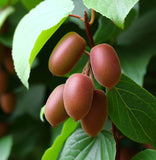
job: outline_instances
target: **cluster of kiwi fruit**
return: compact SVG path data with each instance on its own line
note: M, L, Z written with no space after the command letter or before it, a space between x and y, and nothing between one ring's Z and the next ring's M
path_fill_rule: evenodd
M72 117L76 121L81 120L81 125L85 132L92 137L94 137L100 132L104 125L108 115L108 104L106 95L103 90L99 90L95 88L92 76L92 72L98 82L103 86L109 88L111 91L115 85L119 82L121 73L121 69L119 60L117 55L113 47L108 44L103 44L95 45L91 50L89 56L89 72L75 73L70 76L67 80L65 84L61 84L54 89L50 95L46 103L45 112L45 116L47 120L52 126L56 126L67 119L68 117ZM63 76L71 70L78 61L82 55L85 51L86 45L85 39L75 32L69 32L61 39L54 49L49 59L49 69L53 75L58 76Z
M9 114L12 113L15 107L16 101L15 95L9 88L9 74L15 74L15 72L12 57L11 53L11 49L6 47L2 44L0 42L0 106L3 111L5 114Z

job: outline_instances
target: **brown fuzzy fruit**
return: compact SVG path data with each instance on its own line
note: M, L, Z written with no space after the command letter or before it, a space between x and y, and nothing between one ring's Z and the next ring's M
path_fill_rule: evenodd
M69 117L66 112L64 106L63 100L63 96L64 84L57 86L54 90L50 95L46 103L45 112L45 116L47 120L51 125L52 126L56 126L60 124L60 123L64 121Z
M5 51L6 53L5 46L4 48L3 44L0 43L0 63L1 65L5 56Z
M137 152L134 148L130 147L127 147L123 148L120 152L120 160L131 160L131 159Z
M93 137L95 137L102 129L108 116L108 105L107 98L105 94L102 90L94 90L92 105L90 110L88 114L82 119L81 118L81 123L82 127L87 134Z
M88 76L78 73L71 75L66 82L63 95L65 108L68 115L72 117L75 121L77 121L82 118L86 116L90 109L92 103L93 95L93 85L92 81Z
M81 36L74 32L69 32L71 33L66 34L59 42L52 52L52 53L49 60L49 69L52 73L54 75L58 76L62 76L69 72L73 67L79 59L83 53L85 49L86 45L86 42Z
M0 103L1 101L1 107L4 112L4 113L8 114L12 113L15 107L16 101L15 94L11 92L7 92L7 93L2 94L1 99Z
M8 76L6 72L2 70L0 70L0 94L4 93L6 91L8 84Z
M0 138L4 136L8 133L8 125L6 123L2 122L0 122Z
M15 71L12 57L11 53L7 53L4 59L4 65L7 71L11 74L15 74Z
M105 87L109 88L111 91L115 85L119 82L121 74L121 69L119 60L117 55L113 47L108 44L99 44L91 49L90 60L91 60L91 64L93 71L95 77L98 82Z

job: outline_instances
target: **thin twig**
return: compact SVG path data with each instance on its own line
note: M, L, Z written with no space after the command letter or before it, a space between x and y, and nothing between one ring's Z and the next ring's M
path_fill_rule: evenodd
M71 14L68 16L72 17L77 18L84 22L84 18L83 18L80 16Z
M114 124L112 121L112 123L113 135L116 142L116 155L115 160L120 160L120 141L118 133L118 129L117 128Z
M87 12L85 10L84 13L84 22L85 28L88 38L91 48L95 46L91 32L90 26L88 20Z
M91 10L91 19L89 23L90 27L94 22L95 18L95 12L92 8Z
M89 58L90 56L89 52L85 51L84 52Z

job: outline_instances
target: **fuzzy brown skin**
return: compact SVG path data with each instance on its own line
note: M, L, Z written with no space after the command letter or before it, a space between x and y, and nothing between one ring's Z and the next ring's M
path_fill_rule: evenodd
M58 76L62 76L69 72L73 67L79 59L83 53L86 47L86 42L81 36L74 32L71 32L67 34L61 39L52 52L52 53L49 60L49 69L52 73L54 75Z
M92 105L90 110L88 114L82 119L81 118L81 123L82 127L86 133L92 137L95 137L102 129L107 119L108 115L108 105L107 98L105 94L102 90L94 90Z
M0 70L0 94L4 93L7 89L8 83L8 76L6 72L2 70Z
M84 117L89 111L92 103L93 95L93 85L92 81L88 76L78 73L76 73L69 77L67 81L66 82L63 95L65 108L69 116L70 116L76 121L77 121Z
M0 66L2 64L5 56L6 49L3 45L3 44L0 43Z
M2 94L1 99L0 103L1 101L1 107L4 112L4 113L8 114L12 113L15 107L16 103L16 99L15 94L11 92L7 92L7 93Z
M57 86L54 90L50 95L46 103L45 112L45 116L47 120L53 127L58 125L64 121L69 117L66 112L64 106L63 100L63 96L64 84Z
M4 59L4 65L7 71L11 74L15 74L15 71L12 57L11 52L10 48L9 50L8 48L8 53L6 53L6 55Z
M117 55L113 47L108 44L99 44L92 48L90 56L91 64L94 75L96 79L99 83L105 87L109 88L110 90L119 82L121 74L121 69L119 60Z

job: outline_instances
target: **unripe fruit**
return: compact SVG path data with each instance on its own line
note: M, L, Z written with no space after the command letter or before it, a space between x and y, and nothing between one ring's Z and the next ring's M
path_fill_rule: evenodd
M81 123L82 127L87 134L93 137L95 137L102 129L108 116L108 105L107 98L105 94L102 90L94 90L92 105L90 110L88 114L82 119L81 118Z
M120 152L120 160L131 160L131 159L137 152L134 148L130 147L127 147L123 148Z
M93 95L93 85L92 81L88 76L78 73L71 75L66 82L63 95L65 108L68 115L74 119L76 121L86 116L90 109L92 103Z
M15 74L15 71L12 57L11 53L7 53L4 59L4 65L7 71L11 74Z
M54 90L50 95L46 103L45 112L45 116L47 120L52 126L56 126L58 125L69 117L66 112L64 106L63 100L63 96L64 84L57 86Z
M10 92L9 92L2 94L1 99L0 103L1 101L1 107L4 112L4 113L8 114L12 113L15 107L16 101L16 99L14 93Z
M113 47L108 44L99 44L91 49L91 52L90 57L92 69L95 77L98 82L105 87L109 88L111 91L115 85L119 82L121 74L121 69L119 60L117 55Z
M54 75L58 76L62 76L69 72L73 67L79 59L83 53L85 49L86 45L86 42L81 36L74 32L69 32L71 33L66 34L60 41L57 45L52 52L52 53L49 60L49 69L52 73Z
M2 70L0 70L0 94L5 92L7 88L8 82L8 76L6 72Z

